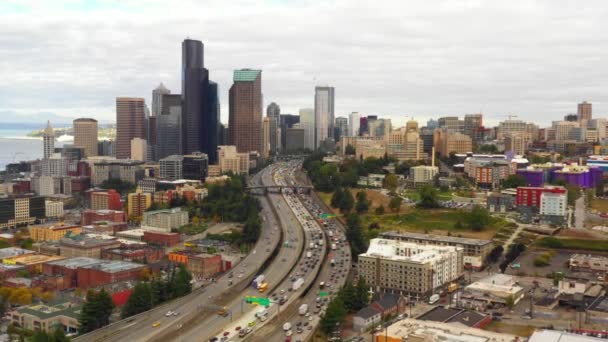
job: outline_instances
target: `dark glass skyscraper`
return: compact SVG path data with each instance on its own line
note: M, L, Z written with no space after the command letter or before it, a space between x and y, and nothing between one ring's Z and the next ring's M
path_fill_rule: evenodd
M218 121L217 114L217 84L210 85L209 78L209 71L204 68L204 47L201 41L188 39L182 42L182 139L183 154L188 154L199 151L208 154L210 161L215 162L216 158Z

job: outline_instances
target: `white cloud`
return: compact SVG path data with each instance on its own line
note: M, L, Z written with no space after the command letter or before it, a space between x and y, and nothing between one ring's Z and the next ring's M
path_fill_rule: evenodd
M60 115L78 116L90 115L107 120L114 120L114 102L116 96L140 96L149 99L152 90L161 80L175 93L180 91L181 41L188 36L205 42L205 62L213 80L220 84L223 119L227 122L228 94L233 69L248 67L263 69L263 90L265 103L278 102L285 113L297 113L297 108L313 106L314 84L329 84L336 87L336 115L345 115L352 111L391 117L401 125L409 115L423 121L432 116L465 114L482 110L488 123L494 123L510 113L545 124L576 110L576 103L583 100L593 101L595 116L604 116L608 67L603 61L608 57L606 13L608 4L598 1L577 2L563 1L356 1L199 1L159 1L129 0L98 2L65 1L41 3L33 1L7 1L0 9L0 68L0 109L26 113L52 111ZM22 7L10 9L15 2Z

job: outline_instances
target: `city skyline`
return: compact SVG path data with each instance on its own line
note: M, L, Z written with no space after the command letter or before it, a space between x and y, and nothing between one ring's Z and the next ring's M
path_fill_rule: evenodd
M0 69L13 82L0 85L0 113L29 122L28 114L53 113L71 120L78 117L93 117L104 123L112 120L115 97L143 97L150 103L151 90L161 82L176 92L180 89L180 42L187 37L202 40L208 51L205 62L219 86L223 122L228 122L228 91L233 70L249 67L264 70L264 105L274 102L280 103L284 112L294 114L301 108L313 107L315 85L330 85L338 89L335 116L345 116L353 112L405 121L412 116L422 122L434 117L484 112L486 124L496 124L501 115L516 114L522 117L534 117L539 124L546 125L568 113L576 112L576 104L585 100L593 103L598 116L604 116L606 96L602 90L605 68L601 63L605 44L592 33L602 31L603 3L581 9L553 2L494 4L456 4L445 2L437 6L396 4L378 8L372 3L337 2L326 4L279 2L266 3L261 9L235 4L207 4L205 20L193 20L188 13L195 13L198 6L183 2L171 7L172 16L165 16L166 8L154 2L144 5L127 1L121 5L93 2L87 6L74 6L59 2L52 6L42 4L39 9L30 9L27 4L8 2L0 5L5 32L11 32L4 45L6 66ZM240 24L230 28L225 23L238 21L240 14L260 23L268 11L276 12L280 22L260 26L251 39L244 40L239 33L243 28ZM319 17L319 25L313 29L292 19L302 15ZM33 26L20 19L40 10L50 13ZM30 37L46 54L30 54L34 46L26 39L14 40L10 37ZM348 32L341 30L322 35L330 25L350 27ZM277 32L274 27L284 22L293 28L287 32ZM67 51L57 42L76 37ZM120 39L107 39L90 34L101 29L107 37L115 35ZM359 26L346 25L353 17L360 18ZM46 34L50 25L56 25L52 37ZM96 53L92 54L84 47L96 45ZM406 5L408 12L398 11L391 10ZM184 24L179 26L171 24L181 19ZM59 19L67 24L62 25L52 22ZM128 10L138 5L137 13ZM302 56L320 56L310 60Z

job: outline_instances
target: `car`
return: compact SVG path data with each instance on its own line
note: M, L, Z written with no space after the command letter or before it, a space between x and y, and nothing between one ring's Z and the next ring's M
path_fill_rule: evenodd
M307 330L311 331L312 329L312 325L308 325L307 328Z
M248 327L252 327L256 325L256 321L251 321L248 323Z
M296 330L297 333L299 334L303 332L303 329L300 327L299 326Z
M161 323L157 321L158 322L153 323L152 326L152 327L156 327L155 328L160 326L161 324Z
M312 321L313 319L312 315L311 317L310 315L308 318L308 321Z
M230 333L229 331L225 331L223 334L223 336L227 336L231 334Z
M285 335L288 337L292 335L292 333L293 335L292 330L287 330L289 331L286 331Z
M174 313L170 310L164 315L167 317L174 315L172 314Z
M238 327L235 327L236 332L237 331L241 330L241 326L236 326Z
M173 314L173 316L178 316L179 314L179 312L178 311L174 311Z

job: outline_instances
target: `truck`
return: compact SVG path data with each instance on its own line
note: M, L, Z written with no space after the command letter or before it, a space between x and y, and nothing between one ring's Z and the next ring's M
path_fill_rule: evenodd
M457 289L458 291L458 284L456 283L450 283L447 290L448 293L452 293L456 291Z
M333 250L336 250L336 245L334 242L331 246L332 251Z
M318 243L319 246L323 246L323 241L321 238Z
M303 316L304 315L308 312L308 304L302 304L299 308L298 313L299 311L299 315Z
M295 291L299 289L304 283L304 279L302 278L298 278L292 285L292 290Z
M320 286L319 284L320 289L323 289L325 286L325 282L320 282Z
M268 312L266 308L264 308L255 313L255 317L259 319L260 319L268 314Z
M331 259L330 264L332 267L335 266L335 259Z
M312 257L312 253L311 252L307 252L306 256L307 258L311 258Z
M286 322L283 326L283 330L286 331L292 330L291 329L291 324L290 322Z
M330 231L328 231L328 234L330 238L333 237L333 233L330 229Z
M264 282L265 276L262 274L261 274L254 279L252 283L252 287L258 289L263 282Z
M268 287L268 283L264 282L259 286L259 288L258 289L260 293L262 293L266 291Z
M437 303L438 302L440 298L439 294L433 294L429 299L428 304L432 305L433 304Z
M310 250L311 249L314 249L314 244L312 241L309 245Z

